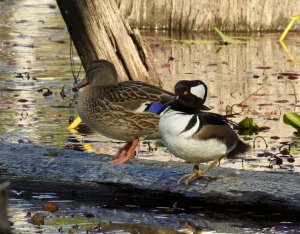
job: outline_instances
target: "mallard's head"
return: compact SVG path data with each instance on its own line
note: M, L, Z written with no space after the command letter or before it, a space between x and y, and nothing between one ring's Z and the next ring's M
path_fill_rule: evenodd
M98 60L89 64L87 70L85 78L74 86L76 88L81 88L87 85L98 86L109 86L116 85L118 82L118 77L117 72L113 64L110 62L106 60Z

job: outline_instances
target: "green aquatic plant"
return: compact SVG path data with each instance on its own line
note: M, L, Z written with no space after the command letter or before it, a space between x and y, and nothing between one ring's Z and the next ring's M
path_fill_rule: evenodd
M253 118L247 117L246 117L238 123L234 128L238 130L240 135L251 135L260 131L267 130L270 128L266 126L258 126L255 122L254 124Z
M294 112L288 112L283 115L283 121L284 123L293 127L296 129L299 134L300 132L300 115Z
M235 39L233 38L228 36L221 32L218 28L214 27L213 30L214 31L216 35L219 39L220 44L224 45L238 43L244 43L246 42L241 40Z

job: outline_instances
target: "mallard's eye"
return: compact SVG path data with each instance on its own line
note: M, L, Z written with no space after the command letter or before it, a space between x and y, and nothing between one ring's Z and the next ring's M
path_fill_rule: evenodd
M187 95L188 93L188 91L184 91L183 94L183 95Z

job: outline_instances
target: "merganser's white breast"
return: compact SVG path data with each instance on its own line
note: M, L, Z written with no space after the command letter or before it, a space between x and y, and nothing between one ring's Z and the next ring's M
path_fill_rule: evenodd
M205 139L199 139L193 138L194 133L195 134L201 135L202 124L199 118L196 114L189 114L171 109L167 109L163 114L160 119L158 128L162 139L170 151L174 155L187 161L196 163L207 162L226 154L227 148L225 144L221 141L215 138Z

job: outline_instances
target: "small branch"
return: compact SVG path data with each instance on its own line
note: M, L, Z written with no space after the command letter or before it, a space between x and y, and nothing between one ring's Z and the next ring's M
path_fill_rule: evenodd
M266 148L268 148L268 145L264 137L260 136L256 136L253 141L253 148L255 148L255 144L258 137L259 138L263 139L263 140L265 144Z

